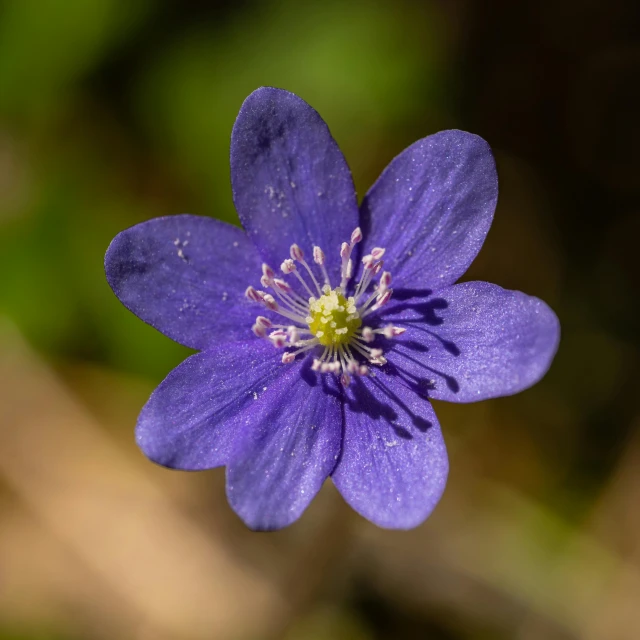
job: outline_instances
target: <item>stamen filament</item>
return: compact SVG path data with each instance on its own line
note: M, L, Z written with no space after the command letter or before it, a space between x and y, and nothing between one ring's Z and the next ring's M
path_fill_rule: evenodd
M311 278L317 290L319 296L322 296L322 291L319 284L316 279L310 267L306 261L304 260L300 260L301 264L305 267ZM312 297L314 297L312 293Z
M325 263L321 264L320 265L324 280L324 284L330 286L330 279L326 268L324 264Z
M303 325L306 324L306 319L302 317L289 312L285 310L278 306L277 310L271 309L274 313L277 313L293 321Z
M294 357L300 354L308 351L313 348L318 344L319 344L317 340L313 340L301 348L293 352L290 352Z
M301 305L295 304L292 300L288 299L287 294L281 291L274 287L275 294L286 307L290 311L294 313L307 313L307 309Z
M365 293L374 275L375 267L368 268L370 267L365 266L364 272L355 292L354 296L356 301L357 302L361 296Z
M380 295L378 291L374 291L372 294L361 307L359 307L358 311L360 315L361 319L362 318L367 314L365 313L367 309L378 296Z
M297 270L293 271L293 272L298 279L306 290L309 293L310 297L315 297L313 293L304 280ZM320 295L322 295L321 292Z

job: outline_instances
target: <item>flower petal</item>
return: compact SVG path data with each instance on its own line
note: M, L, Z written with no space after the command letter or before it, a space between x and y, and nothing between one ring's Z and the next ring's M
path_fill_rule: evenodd
M269 87L263 87L253 92L243 103L233 129L231 145L231 175L235 205L243 225L267 262L276 268L289 256L290 245L298 243L310 260L313 244L318 245L328 254L335 252L336 260L327 260L327 268L334 279L338 280L338 252L343 241L348 241L352 232L359 222L356 194L349 168L338 146L320 115L299 97L289 92Z
M378 371L375 377L354 379L347 392L349 398L345 405L345 430L341 457L332 477L336 486L347 502L360 514L382 528L407 529L417 526L428 517L440 499L445 487L448 471L448 459L440 428L431 404L400 378Z
M156 389L140 413L136 429L136 441L146 456L156 463L169 467L187 470L207 469L227 464L230 450L238 432L237 419L255 406L266 389L277 383L277 379L287 371L280 361L281 354L268 343L256 340L251 342L237 342L218 345L210 350L193 355L172 371Z
M232 507L250 528L257 530L275 530L289 525L301 515L334 467L340 450L342 427L340 392L329 387L330 381L321 379L304 364L302 370L289 368L285 376L265 392L256 404L236 443L227 468L227 496Z
M248 285L260 277L261 262L253 245L241 229L210 218L188 215L178 215L149 220L123 231L114 238L105 255L105 269L108 281L120 301L137 316L175 341L195 349L205 349L221 341L242 340L252 337L251 326L259 310L245 298L244 293Z
M454 283L467 269L481 248L492 221L498 193L497 175L491 149L481 137L461 131L451 130L431 135L411 145L391 162L367 194L361 206L361 221L364 234L363 252L368 253L374 246L386 248L385 268L393 273L397 285L438 289Z
M469 402L513 394L529 387L541 379L551 364L559 343L560 329L557 317L545 303L537 298L484 282L464 282L425 298L409 296L389 307L384 319L409 330L395 342L389 360L401 374L409 375L431 398L457 402Z

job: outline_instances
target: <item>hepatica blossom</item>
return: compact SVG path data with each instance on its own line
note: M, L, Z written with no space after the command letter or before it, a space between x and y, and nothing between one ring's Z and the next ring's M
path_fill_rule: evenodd
M234 126L231 143L231 173L234 201L244 230L207 217L180 215L149 220L122 232L112 242L104 259L108 281L121 302L140 318L180 344L199 350L169 374L143 407L136 428L137 443L152 461L171 468L195 471L225 465L228 501L250 528L264 530L283 528L298 518L329 476L354 510L381 527L405 529L419 525L433 510L444 490L448 472L447 452L430 399L469 402L513 394L535 384L546 372L558 346L559 328L556 316L542 300L484 282L457 283L480 249L492 222L498 191L494 160L487 143L476 135L456 130L439 132L414 143L390 163L359 206L348 165L320 115L294 93L263 87L246 98Z

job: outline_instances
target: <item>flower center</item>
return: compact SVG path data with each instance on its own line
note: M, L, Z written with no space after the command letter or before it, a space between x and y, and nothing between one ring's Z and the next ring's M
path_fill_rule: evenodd
M326 284L323 288L323 295L317 300L310 301L309 329L321 345L326 346L348 344L362 324L362 320L358 316L354 297L346 298L339 287L332 290Z
M353 273L352 251L355 245L362 240L362 231L358 228L351 234L351 241L342 243L340 250L341 264L341 281L338 287L332 288L325 264L325 254L319 246L313 246L313 260L316 266L316 273L305 260L303 252L296 243L290 247L290 257L282 261L281 270L284 276L294 276L300 284L297 290L286 280L276 277L275 269L263 263L260 282L264 288L273 290L273 294L249 286L246 291L247 298L264 306L267 311L280 316L287 323L259 315L252 329L256 336L270 340L275 347L287 349L282 355L282 363L292 363L298 355L315 352L312 369L321 373L341 373L340 379L343 385L349 385L352 375L368 375L369 371L367 364L382 365L386 363L382 347L369 345L379 337L390 339L404 333L406 329L389 325L382 328L372 328L363 324L364 317L374 314L391 299L391 273L382 272L377 284L370 290L374 279L382 270L384 249L375 248L361 260L363 265L361 280L353 287L353 295L347 297L347 287ZM320 286L317 275L325 282Z

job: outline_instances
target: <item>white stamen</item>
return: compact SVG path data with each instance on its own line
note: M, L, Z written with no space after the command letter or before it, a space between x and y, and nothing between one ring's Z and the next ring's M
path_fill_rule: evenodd
M371 254L368 254L362 258L362 262L364 266L365 269L373 269L373 268L375 264L375 260Z
M297 244L293 244L290 248L290 255L292 259L301 262L304 260L304 254L303 252Z
M374 305L374 309L378 309L388 303L391 298L394 289L388 289L378 296L376 305Z
M285 347L286 343L287 334L283 331L277 331L273 332L269 335L269 339L275 347L280 348Z
M351 253L354 246L344 242L343 242L341 246L340 255L342 260L341 269L341 282L340 287L343 291L346 287L347 283L351 276L352 268L352 264L350 258Z
M273 282L273 286L274 286L279 290L285 293L290 293L292 290L291 286L285 281L281 279L274 279Z
M322 295L322 292L320 286L306 261L305 262L304 259L300 261L301 263L306 269L319 295Z
M386 271L381 274L379 285L379 290L381 293L388 289L391 283L392 279L390 272Z
M322 249L318 246L313 246L313 252L314 262L319 265L323 276L325 285L329 285L330 281L328 273L325 266L325 255Z
M369 327L363 327L361 331L362 335L364 341L369 343L374 341L375 337L373 330Z
M264 294L262 298L262 302L264 303L267 308L273 311L277 311L278 309L278 305L274 297L270 294Z
M281 270L286 276L296 270L296 266L293 260L291 259L285 259L281 265Z
M295 276L296 276L310 296L313 297L314 295L313 293L300 274L297 270L293 272Z
M268 276L264 275L262 275L260 279L260 282L263 287L268 288L272 285L272 281Z
M406 332L406 328L398 327L394 326L390 324L386 326L381 330L377 330L378 333L382 333L386 338L390 338L395 337L401 335Z
M262 338L266 337L266 328L256 323L252 326L252 330L255 335L260 338Z
M263 316L257 316L256 320L256 324L263 327L264 328L270 328L273 326L271 321L267 318Z
M257 291L253 286L248 286L245 292L245 296L250 300L254 302L262 302L263 294Z
M304 316L307 313L308 307L307 303L294 292L287 293L274 286L274 291L280 300L289 310L291 312L300 316Z

